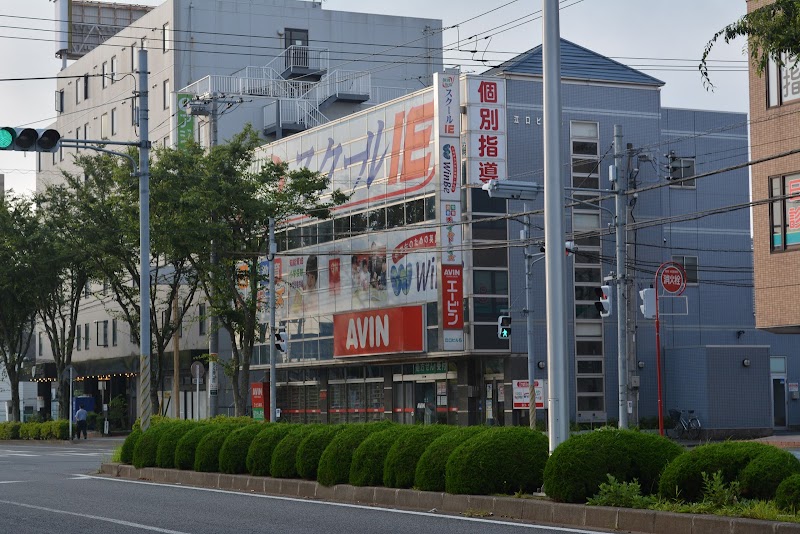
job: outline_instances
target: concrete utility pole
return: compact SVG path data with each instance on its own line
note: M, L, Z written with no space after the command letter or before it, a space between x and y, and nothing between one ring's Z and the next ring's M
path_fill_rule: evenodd
M533 261L533 254L531 240L531 221L528 212L528 206L526 202L523 208L525 212L524 223L524 231L525 247L524 251L525 259L525 274L526 308L525 312L527 333L526 334L528 374L529 384L529 425L532 430L535 430L536 424L536 408L534 379L536 366L535 362L534 345L535 338L534 333L534 320L532 307L534 298L533 295L533 283L532 279Z
M618 374L619 428L628 428L628 405L627 401L628 391L627 346L627 321L626 282L626 252L625 233L627 212L626 207L626 185L623 176L622 160L623 156L622 135L622 125L614 125L614 177L616 208L615 226L616 242L616 279L618 320L617 325L618 360Z
M275 317L276 309L275 286L275 272L274 261L277 250L274 234L275 234L275 219L271 217L269 220L269 252L268 256L269 262L268 270L269 282L269 310L270 316L269 320L270 372L270 378L269 407L270 411L269 418L270 422L277 422L276 364L276 338Z
M140 134L139 159L140 227L140 355L139 410L141 430L145 431L149 428L152 406L150 398L151 386L151 371L150 292L150 240L149 217L149 155L150 145L149 141L148 88L148 69L147 52L143 47L138 51L139 69L139 130Z
M177 419L181 419L180 406L180 348L179 344L180 334L179 307L178 298L180 297L177 290L172 303L173 309L173 325L174 329L173 336L173 364L174 368L172 393L175 417Z
M637 339L635 335L637 306L635 281L633 276L629 276L628 263L636 264L635 247L630 243L627 225L632 219L632 209L635 202L635 197L626 201L626 216L625 220L626 226L624 234L625 242L625 255L626 259L625 284L627 299L627 309L626 334L629 387L628 392L628 398L633 407L633 413L629 415L629 424L638 425L639 418L638 399L638 389L632 381L632 372L638 372L635 343ZM633 158L638 156L631 143L627 143L627 160L626 173L623 178L626 182L627 190L635 189L635 172L633 168Z
M565 220L563 170L561 155L561 95L559 11L558 0L543 0L543 76L544 176L545 243L565 243ZM549 383L548 415L549 447L550 453L569 436L568 367L567 363L568 353L566 339L566 314L565 255L560 246L548 246L545 253L547 294L546 301L548 349L547 360Z

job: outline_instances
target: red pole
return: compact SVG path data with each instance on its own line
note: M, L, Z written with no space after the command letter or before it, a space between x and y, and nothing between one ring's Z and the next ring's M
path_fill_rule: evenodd
M657 383L658 400L657 403L658 411L659 433L662 437L664 434L663 409L662 381L661 374L661 362L660 339L660 327L658 305L658 294L657 283L656 285L656 294L655 298L656 308L655 324L656 346Z

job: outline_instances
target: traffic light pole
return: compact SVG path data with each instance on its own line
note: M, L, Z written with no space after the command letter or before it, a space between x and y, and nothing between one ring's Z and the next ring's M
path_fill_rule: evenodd
M273 423L277 421L276 364L276 338L275 317L276 309L275 286L275 269L274 262L276 250L276 246L274 237L275 229L275 222L274 218L269 218L269 274L269 309L270 317L269 321L270 341L270 389L269 410L270 408L269 420Z
M149 155L150 147L149 138L148 61L147 50L143 48L138 51L139 69L139 125L140 139L139 162L140 224L140 380L139 403L140 425L143 432L149 428L152 407L150 396L151 392L151 357L150 306L149 298L150 292L150 239L149 216Z
M628 428L628 377L627 354L627 315L628 307L626 301L626 254L625 231L627 213L626 206L626 184L622 177L622 160L623 156L622 135L622 125L614 125L614 132L614 176L616 208L615 223L616 245L616 284L618 317L617 318L618 376L618 427L624 429Z

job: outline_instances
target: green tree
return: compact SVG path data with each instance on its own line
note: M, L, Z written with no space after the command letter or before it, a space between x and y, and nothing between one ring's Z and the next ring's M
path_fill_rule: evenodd
M126 322L133 337L140 346L140 273L139 196L138 177L132 176L128 163L118 158L103 154L77 157L76 162L88 179L67 175L67 186L75 192L79 223L87 229L87 251L97 275L107 281L111 290L110 302L103 301L109 312ZM192 156L176 159L170 149L156 149L150 168L150 284L148 295L152 349L151 382L151 401L154 413L159 413L158 384L162 384L166 349L193 303L198 287L198 280L189 257L191 250L184 246L184 232L193 223L183 218L185 211L181 208L182 196L194 176L193 157L203 155L195 151ZM173 302L178 299L177 318L173 313ZM137 154L133 151L129 154L136 160Z
M771 59L781 66L786 62L794 67L800 58L800 0L775 0L774 2L754 10L715 33L705 47L699 67L704 84L708 88L714 88L709 77L707 59L712 49L721 37L727 44L738 37L748 37L749 55L758 74L762 74Z
M305 168L290 171L284 163L256 161L256 148L263 143L250 125L226 143L214 147L203 156L200 169L184 196L184 205L193 211L194 230L191 234L192 259L211 309L232 340L232 355L230 361L220 362L231 381L236 415L244 415L250 379L250 364L258 332L257 286L267 277L258 270L258 257L268 253L268 220L273 217L278 225L290 216L302 215L322 219L329 217L331 208L344 202L349 197L338 190L329 192L329 178ZM248 266L249 292L238 291L238 268L244 261ZM212 264L210 258L212 240L218 257L218 264Z
M43 259L47 244L40 230L39 220L31 200L6 194L4 199L0 197L0 363L10 383L13 421L20 421L20 407L19 384L23 376L24 366L34 363L27 358L33 337L39 295L52 289L39 262Z
M85 289L92 275L91 269L92 263L88 254L86 221L79 221L75 200L76 192L63 184L52 184L35 197L41 219L40 232L48 244L47 257L38 262L43 275L48 276L55 290L41 293L37 304L39 321L49 341L56 371L60 415L70 417L70 410L67 385L60 377L67 366L71 364L75 342L75 333L78 323L78 312L84 299Z

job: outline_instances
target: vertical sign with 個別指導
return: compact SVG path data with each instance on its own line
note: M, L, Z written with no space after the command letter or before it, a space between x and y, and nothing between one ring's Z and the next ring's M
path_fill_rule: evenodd
M507 179L506 107L505 80L501 79L467 76L461 80L467 113L465 122L462 130L465 134L467 181L470 185L481 185L493 179Z
M441 250L439 295L440 308L441 348L446 351L464 350L463 279L461 207L460 144L461 121L459 89L459 75L457 71L447 71L434 74L434 90L435 152L439 177L437 191L437 199L439 211L439 227Z
M194 117L189 114L188 103L194 95L187 93L176 93L176 109L174 114L176 122L175 127L176 137L175 148L185 148L189 143L194 141Z

